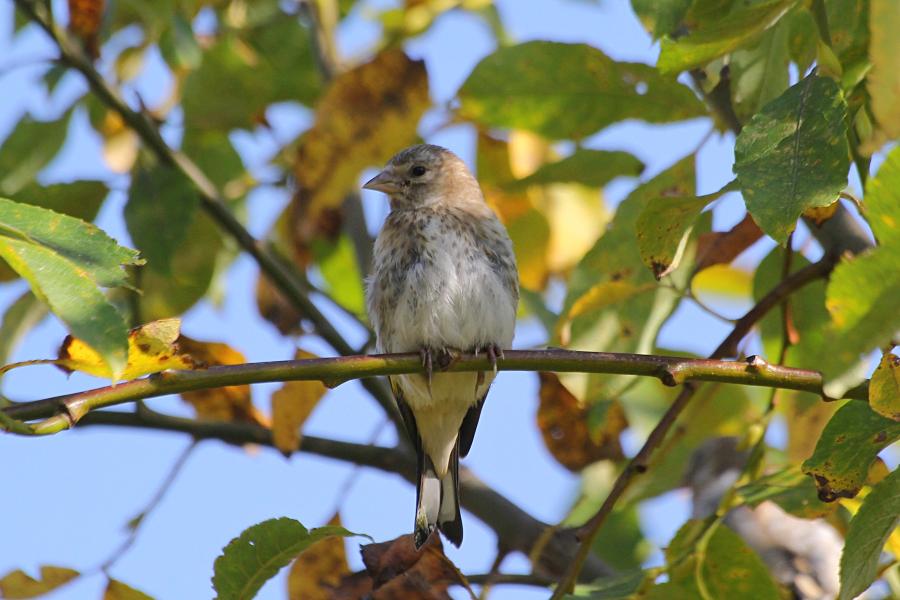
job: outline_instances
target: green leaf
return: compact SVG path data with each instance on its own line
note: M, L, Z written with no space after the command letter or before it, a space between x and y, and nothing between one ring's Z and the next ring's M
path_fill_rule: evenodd
M92 221L96 216L109 190L103 182L86 180L43 186L33 181L9 197L18 202L42 207L86 221ZM4 261L0 260L0 281L12 280L16 275Z
M127 277L122 265L142 265L137 252L120 246L97 227L74 218L37 207L0 199L0 255L20 275L29 281L33 291L67 325L74 336L81 339L99 353L115 374L125 366L127 354L127 327L122 317L108 301L100 288L127 285Z
M55 121L35 121L28 117L22 118L9 136L0 144L0 194L11 195L33 181L35 177L53 158L58 153L66 138L70 113Z
M661 51L656 67L663 73L678 72L703 65L738 48L760 34L773 25L796 4L796 0L763 0L765 1L745 5L720 18L704 23L702 27L677 40L666 37L661 40Z
M141 279L142 295L140 299L141 321L146 322L181 315L209 292L218 272L225 268L233 255L225 251L221 234L218 228L203 211L196 211L180 244L173 255L170 265L171 275L158 270L152 262L142 270Z
M461 116L489 126L527 129L553 139L573 138L581 139L615 122L631 118L653 123L676 121L706 115L705 110L691 91L673 79L662 77L651 66L613 61L599 50L587 45L540 41L533 41L514 46L500 48L477 65L459 91Z
M653 351L657 332L679 301L678 293L666 286L660 286L641 260L635 233L636 220L650 200L663 194L689 195L694 193L694 165L692 157L688 157L633 191L618 207L612 221L606 231L571 272L568 291L557 327L558 341L573 349L647 353ZM616 397L635 380L633 376L598 374L567 374L562 377L566 386L582 401L589 402L607 400ZM685 286L690 270L683 267L676 270L671 276L674 286ZM692 240L687 247L683 264L690 264L696 245ZM710 218L703 216L694 231L708 231ZM603 297L607 292L612 296L612 302Z
M745 505L756 506L768 500L775 503L786 512L802 518L810 519L824 516L832 512L836 507L835 503L827 504L818 499L816 487L812 479L804 474L798 467L792 466L763 476L736 489L736 495Z
M584 149L578 149L571 155L556 162L545 164L529 176L512 182L506 187L520 189L529 186L556 183L578 183L592 187L602 187L618 176L639 176L644 168L643 163L631 154L623 151L611 151Z
M250 128L262 117L265 107L274 102L291 100L310 105L319 95L322 85L313 57L309 30L294 17L279 13L272 18L238 35L230 33L223 34L211 48L205 52L200 67L189 74L184 83L183 102L186 129L197 128L226 132L236 128Z
M736 140L734 168L749 212L761 229L783 245L805 209L832 204L846 185L850 161L846 141L846 104L838 86L833 80L810 75L763 108L744 128Z
M833 271L828 285L826 303L832 318L831 326L825 332L826 347L820 349L831 354L831 359L824 362L820 369L826 377L825 393L838 398L855 379L842 384L838 377L848 369L848 365L856 365L860 354L887 344L900 326L900 244L889 247L877 248L848 262L842 262Z
M870 6L871 0L858 0L854 1L840 0L824 0L833 49L843 65L849 65L862 61L867 60L870 41L870 20L875 17L875 13L870 13Z
M17 570L9 573L0 580L0 597L11 600L18 599L25 599L38 597L58 588L79 576L79 572L68 568L44 565L40 567L40 579L36 580L21 570Z
M639 569L624 572L620 574L604 577L594 583L578 585L575 594L565 596L565 600L626 600L638 591L649 575Z
M766 566L761 559L735 532L724 526L716 525L711 535L705 531L706 521L689 520L681 528L666 550L667 562L670 566L670 582L686 591L696 590L697 596L716 599L741 598L760 600L781 600L779 590Z
M869 385L869 404L872 409L883 416L896 421L900 421L900 357L890 352L885 352L878 366L872 375Z
M657 39L664 35L671 34L678 28L691 5L691 0L631 0L632 8L639 18L646 30L652 33L653 38Z
M194 217L198 203L198 194L186 177L174 167L158 165L151 168L138 167L132 178L128 201L123 212L130 236L152 269L163 275L171 275L172 261Z
M196 39L190 22L182 15L176 12L172 15L170 25L162 33L159 43L159 48L166 62L176 70L186 69L191 70L198 68L202 61L202 51Z
M692 158L687 158L635 189L619 206L608 230L585 256L570 277L568 293L564 303L563 318L567 318L567 314L577 302L599 283L625 281L635 285L654 282L653 277L643 266L634 232L638 218L650 201L666 192L671 194L688 195L694 191L694 164Z
M262 585L299 554L317 541L336 536L345 537L358 535L338 526L327 526L308 531L299 521L283 517L265 521L246 529L239 537L234 539L223 549L223 553L215 560L213 583L218 600L248 600L253 598Z
M887 156L884 162L880 167L876 176L868 179L866 186L865 201L863 209L864 215L880 245L900 245L900 147L895 147Z
M841 585L839 600L851 600L866 590L878 576L880 555L888 538L898 525L900 518L900 469L896 469L884 479L873 487L852 519L848 528L841 560Z
M25 335L43 320L48 312L46 304L37 299L31 291L26 291L7 309L0 326L0 366L8 363L12 354Z
M900 326L900 187L900 147L888 155L875 177L869 178L866 189L864 213L879 243L878 247L860 256L844 260L838 264L830 278L826 294L826 305L831 316L831 323L824 331L823 342L817 346L820 363L814 367L826 376L825 393L837 398L863 377L864 373L854 372L848 365L856 365L860 354L887 345Z
M787 19L764 33L755 45L734 50L729 64L731 80L732 101L736 114L742 122L746 122L763 106L783 93L789 87L789 75L788 24Z
M218 187L224 191L230 200L235 196L230 191L228 184L242 176L245 172L244 164L231 142L227 132L222 130L207 130L195 128L187 128L185 133L181 148L188 156L192 157L197 165Z
M824 501L833 501L841 497L854 497L865 482L869 468L879 452L900 437L900 423L885 418L875 412L865 403L857 401L848 401L835 413L822 432L814 453L802 466L804 472L814 477L819 491L819 497Z
M99 353L114 373L120 372L126 364L127 352L127 327L123 318L109 302L90 275L76 264L45 247L22 241L0 236L0 254L18 274L28 281L32 289L68 327L74 337L81 339Z
M673 197L669 195L662 195L651 198L637 219L635 229L641 258L646 266L651 269L656 279L660 279L673 271L677 267L685 249L695 222L703 210L708 204L717 199L728 190L730 184L717 192L700 197L692 196Z
M818 35L815 23L812 16L808 10L799 8L790 12L784 19L784 24L788 29L789 33L788 44L790 57L793 62L797 64L799 72L805 73L816 59Z
M353 244L348 235L341 235L336 241L320 240L315 240L313 244L313 253L315 262L326 284L328 293L336 302L349 311L357 315L365 315L365 292L363 286L363 278L359 270Z
M818 349L824 343L825 331L830 318L825 305L826 281L818 280L809 283L792 294L790 301L792 324L799 337L799 343L788 348L785 363L791 366L818 370L821 366ZM778 285L782 278L785 248L775 247L759 264L754 274L753 287L753 300L758 301ZM783 333L782 315L780 310L772 310L758 323L763 343L764 355L771 361L777 361L781 348ZM791 260L791 274L812 264L801 254L795 253Z
M121 265L138 265L144 263L138 257L138 252L118 245L116 241L96 226L78 219L36 206L0 198L0 235L45 247L84 268L99 285L106 287L127 285L127 275Z
M23 203L42 207L86 221L93 221L109 192L108 187L102 181L82 180L72 182L51 184L43 186L35 182L30 183L15 193L10 195L10 199Z
M120 581L113 579L109 579L107 586L104 593L103 600L153 600L152 597Z

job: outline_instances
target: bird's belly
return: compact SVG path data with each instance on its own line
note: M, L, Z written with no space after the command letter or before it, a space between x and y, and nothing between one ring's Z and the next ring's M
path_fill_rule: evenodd
M431 264L418 263L408 270L402 291L390 317L394 333L388 351L397 352L417 351L422 348L450 348L465 351L484 348L490 343L508 349L512 341L516 307L510 292L486 260L466 260L466 256L456 256L448 252Z

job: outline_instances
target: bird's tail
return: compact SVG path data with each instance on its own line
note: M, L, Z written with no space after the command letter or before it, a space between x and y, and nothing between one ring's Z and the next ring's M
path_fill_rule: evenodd
M451 455L448 471L443 478L439 478L430 458L422 452L419 458L418 473L417 506L414 537L416 548L420 548L425 543L432 531L437 527L450 542L459 547L464 537L459 505L459 484L458 480L459 448L458 440Z

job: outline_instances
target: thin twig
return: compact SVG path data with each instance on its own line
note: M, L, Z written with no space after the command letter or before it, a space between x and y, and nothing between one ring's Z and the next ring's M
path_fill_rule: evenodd
M140 528L147 516L155 510L176 480L196 446L196 442L191 442L179 456L171 468L168 474L154 495L144 508L128 522L129 534L126 539L97 569L107 574L109 569L124 556L136 541Z
M559 600L572 591L579 575L582 563L589 555L597 534L619 500L634 480L634 476L645 472L651 456L657 447L661 445L670 430L699 387L697 383L687 381L681 391L649 435L644 444L616 479L608 496L597 512L578 531L581 546L574 560L552 595L552 600ZM826 276L833 268L834 259L827 255L822 260L797 271L782 281L738 321L731 332L710 356L712 360L736 354L739 343L768 311L778 305L789 295L815 279ZM747 363L766 370L770 365L759 357L753 357Z
M551 578L535 574L519 574L497 573L490 572L485 574L468 575L467 578L470 584L477 585L491 586L497 584L502 584L523 585L541 587L549 587L555 583Z

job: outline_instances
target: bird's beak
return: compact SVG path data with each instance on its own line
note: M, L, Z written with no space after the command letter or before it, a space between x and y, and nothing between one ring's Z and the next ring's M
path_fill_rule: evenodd
M399 182L394 178L393 174L387 170L384 170L368 181L362 186L363 188L382 192L388 194L398 193L400 190Z

